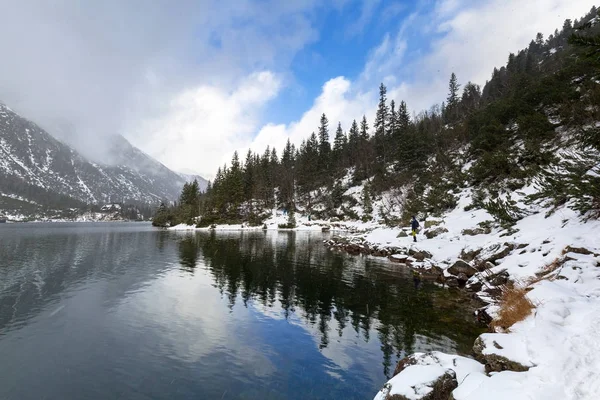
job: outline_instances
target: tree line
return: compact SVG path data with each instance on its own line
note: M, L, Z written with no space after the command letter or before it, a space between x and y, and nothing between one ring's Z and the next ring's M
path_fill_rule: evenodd
M370 218L372 199L391 188L406 187L403 207L407 213L422 212L437 213L456 206L453 191L468 183L479 188L491 199L502 189L513 190L558 161L555 153L547 144L557 139L556 126L577 129L577 140L585 139L598 149L598 143L588 139L595 134L580 129L587 121L598 120L597 102L599 90L590 79L577 86L572 79L599 71L597 36L600 24L591 24L598 11L594 8L580 21L566 20L561 31L556 31L545 40L541 32L524 50L509 55L506 65L493 70L491 79L482 87L472 82L461 85L455 73L451 74L445 101L417 114L410 115L407 102L388 99L387 89L383 82L379 87L379 102L374 118L370 121L365 114L344 128L340 122L332 124L324 112L316 129L298 147L288 140L283 150L267 147L261 154L248 150L243 160L236 151L230 163L220 167L205 193L200 193L196 181L185 185L177 208L161 208L159 224L185 222L204 225L245 221L258 225L275 207L325 218ZM345 194L347 188L364 183L364 190L359 199ZM472 168L465 174L457 161L461 158L473 162ZM360 205L364 215L357 215L355 205ZM193 219L202 214L200 222Z

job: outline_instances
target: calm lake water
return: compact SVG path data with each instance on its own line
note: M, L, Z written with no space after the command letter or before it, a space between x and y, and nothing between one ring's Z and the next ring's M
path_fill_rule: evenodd
M187 233L156 230L145 224L0 224L0 399L371 399L393 371L396 361L409 352L435 350L468 353L480 329L461 306L465 300L427 283L416 287L410 275L384 260L346 255L328 250L321 245L325 234L244 232L220 233Z

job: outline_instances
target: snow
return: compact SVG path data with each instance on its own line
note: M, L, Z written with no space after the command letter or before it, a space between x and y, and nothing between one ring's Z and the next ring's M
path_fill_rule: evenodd
M536 307L532 315L511 327L509 332L484 334L480 336L486 345L484 354L497 354L531 368L525 372L505 371L488 375L481 373L472 373L459 380L459 386L453 393L455 400L495 399L597 399L600 392L600 338L596 337L600 329L600 221L581 222L577 213L565 206L546 218L547 209L536 205L524 205L524 196L536 190L532 185L510 195L529 215L518 222L513 233L507 236L506 231L497 227L489 234L462 236L461 230L474 228L481 222L494 220L485 210L464 211L464 207L470 203L472 194L468 189L461 193L456 209L444 215L441 225L449 231L430 240L418 234L419 243L411 243L411 237L397 237L400 228L379 227L365 234L358 235L371 244L414 248L428 251L433 254L432 262L445 269L464 250L484 249L482 253L490 255L500 251L509 243L522 246L496 262L492 272L507 271L511 280L527 285L544 267L559 259L561 266L538 282L531 284L527 295ZM391 393L409 394L412 386L418 387L442 370L408 369L389 381ZM581 254L577 251L568 251L567 246L586 249L596 254ZM499 307L492 305L487 311L493 315ZM459 375L461 368L449 366Z

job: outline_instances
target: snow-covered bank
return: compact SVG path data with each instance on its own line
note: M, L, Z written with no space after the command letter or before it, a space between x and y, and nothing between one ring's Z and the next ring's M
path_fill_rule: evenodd
M296 214L296 228L280 228L280 225L285 225L288 221L288 216L276 210L273 210L271 217L264 221L264 223L258 226L252 226L248 224L216 224L212 226L199 228L193 225L182 224L167 228L171 230L226 230L230 231L235 230L283 230L306 231L339 231L349 233L365 232L374 229L380 225L374 222L370 222L366 223L358 221L342 221L320 220L310 219L304 215Z
M488 214L484 210L464 211L464 207L470 203L470 193L464 192L457 208L443 217L437 226L426 229L424 234L436 229L438 234L428 239L422 232L415 244L410 237L398 237L402 229L381 227L361 235L351 235L343 240L381 251L423 253L432 256L421 261L412 256L412 266L428 263L440 269L446 278L451 278L462 270L455 267L462 256L465 265L475 271L466 281L466 286L490 303L486 311L495 318L501 306L498 302L498 296L507 279L525 288L527 297L535 307L532 313L522 321L493 333L482 335L476 342L474 352L479 362L465 361L459 357L440 354L415 355L414 365L408 366L388 382L375 398L379 400L391 398L396 394L408 399L421 399L447 387L447 381L455 382L452 394L454 400L500 399L596 399L600 390L600 339L596 336L600 326L600 221L582 222L576 213L566 206L546 218L546 209L522 205L529 215L509 229L494 227ZM494 285L492 277L505 276L500 285Z

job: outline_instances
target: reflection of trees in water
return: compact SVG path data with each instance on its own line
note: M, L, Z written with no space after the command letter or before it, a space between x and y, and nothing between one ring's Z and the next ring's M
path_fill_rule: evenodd
M239 294L245 306L250 299L271 307L278 300L286 318L295 310L310 324L318 327L321 336L319 348L327 347L330 340L330 327L337 324L336 334L341 337L348 323L364 341L369 341L374 328L377 332L383 354L384 373L389 376L393 369L394 360L414 351L418 335L433 338L432 349L447 350L468 350L479 331L461 307L441 308L435 306L438 296L447 296L448 292L426 284L416 290L412 278L393 271L367 258L351 257L326 250L319 240L309 242L308 235L299 237L253 233L241 236L212 234L196 236L191 240L181 242L182 265L195 264L198 253L191 247L199 245L207 268L212 274L219 290L229 298L230 307L234 306Z
M198 242L198 237L195 235L191 236L187 236L181 239L179 243L179 252L181 267L183 271L193 274L197 264L199 253L200 248Z

